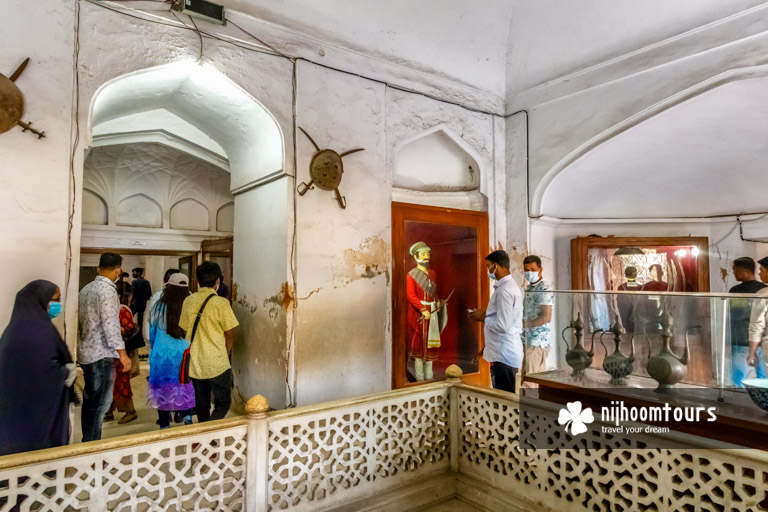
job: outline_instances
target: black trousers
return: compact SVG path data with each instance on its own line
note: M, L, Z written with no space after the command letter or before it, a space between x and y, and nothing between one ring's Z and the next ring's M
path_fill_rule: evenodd
M162 428L168 427L170 426L172 411L168 411L158 410L159 422L159 426ZM177 411L175 412L183 417L189 416L193 413L193 409L184 410Z
M232 370L229 369L214 378L206 379L200 379L192 378L192 382L195 390L195 399L197 416L200 423L211 420L221 419L225 417L231 405L231 393L233 382L233 377ZM213 410L211 413L211 396L213 396Z
M491 363L490 368L492 383L493 388L515 393L516 391L516 375L517 369L501 362L496 361Z

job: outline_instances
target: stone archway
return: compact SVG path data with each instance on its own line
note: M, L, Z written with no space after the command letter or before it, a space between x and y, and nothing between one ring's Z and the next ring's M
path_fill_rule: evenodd
M285 376L288 363L285 355L286 313L283 308L276 314L262 302L282 289L288 275L288 245L286 224L290 188L285 177L283 133L271 112L240 87L212 66L190 62L182 62L143 70L120 76L102 85L95 93L90 105L87 136L90 141L96 132L101 145L125 139L133 143L141 142L156 143L172 138L175 149L199 156L229 171L231 176L230 190L234 196L234 237L233 307L240 323L232 359L237 395L245 398L261 392L275 408L285 405ZM99 130L109 124L113 129Z

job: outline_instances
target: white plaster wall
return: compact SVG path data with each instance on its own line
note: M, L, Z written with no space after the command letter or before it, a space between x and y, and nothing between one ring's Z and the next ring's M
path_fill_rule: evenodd
M232 361L238 408L243 409L242 400L261 393L273 408L284 408L288 402L286 395L286 374L289 362L287 350L287 313L290 302L289 277L287 251L289 241L286 226L289 193L291 182L287 177L239 194L235 198L235 210L250 214L235 217L235 241L233 251L233 309L240 323L236 331ZM253 218L260 218L263 222L253 222Z
M528 195L527 162L528 158L526 120L526 113L518 113L505 119L505 180L502 189L505 193L503 211L506 216L506 227L505 238L498 238L510 256L510 270L515 275L521 275L523 267L522 260L529 254L528 245L528 212L527 205Z
M346 210L339 207L332 192L316 189L297 199L298 241L298 270L296 348L297 399L300 405L385 390L389 388L390 376L387 371L390 305L388 295L390 259L390 184L382 165L385 160L385 90L382 85L320 68L310 64L300 63L298 77L298 124L308 132L321 148L328 147L340 152L360 147L366 150L344 157L344 172L340 189L347 202ZM298 182L309 180L308 166L315 149L301 134L298 144Z
M68 180L72 82L73 1L43 0L32 9L25 0L3 0L2 8L6 22L2 30L3 49L0 53L0 72L8 77L26 57L30 57L30 64L16 83L25 96L25 112L23 119L46 133L46 138L40 139L16 127L0 136L0 237L3 241L0 257L0 265L7 270L7 281L0 295L0 329L4 329L10 317L16 292L28 282L35 279L48 279L65 289L67 214L69 202ZM68 324L72 325L72 316L67 315Z
M490 116L385 87L377 83L300 62L297 121L322 145L342 151L363 146L366 151L346 157L341 193L347 197L347 210L340 210L331 193L316 189L297 200L297 290L291 290L292 278L288 265L293 228L292 199L296 182L284 177L236 195L234 274L237 293L234 309L241 323L233 357L237 390L244 399L261 392L275 408L286 406L286 373L300 404L387 389L390 385L390 246L391 186L397 147L440 125L459 137L478 166L481 207L495 209L490 220L494 241L504 238L503 194L494 191L504 180L504 123ZM195 250L210 233L159 228L149 231L130 227L88 226L81 231L84 149L90 145L90 107L99 88L126 74L187 59L197 59L199 41L196 34L125 17L88 3L82 3L80 51L80 144L75 150L75 208L72 259L80 261L79 246L98 247ZM72 13L53 0L46 0L54 27L43 36L49 48L65 48L48 78L46 92L37 88L38 96L58 101L39 120L54 120L52 137L41 141L20 132L0 136L0 144L12 149L10 159L30 180L3 173L1 179L18 181L9 187L3 226L23 250L12 253L13 261L37 261L39 269L64 268L67 198L68 137L57 142L55 136L68 128L71 73L70 65ZM272 112L284 137L284 172L293 176L292 64L282 58L257 54L206 38L203 59ZM305 181L313 147L302 138L298 152L299 164L297 181ZM227 144L210 134L219 127L194 114L183 117L227 150ZM292 300L298 301L294 366L288 346ZM168 266L144 264L155 279ZM55 142L60 146L31 158L41 145ZM29 8L16 1L11 12L28 16ZM66 316L73 320L77 306L69 300ZM233 172L246 161L229 156ZM244 37L231 26L219 29ZM5 311L10 312L11 292L7 293ZM30 19L25 31L37 34ZM420 73L407 73L409 80L418 80ZM243 18L246 28L259 23ZM76 291L77 279L73 279L69 295ZM149 100L142 108L154 108Z

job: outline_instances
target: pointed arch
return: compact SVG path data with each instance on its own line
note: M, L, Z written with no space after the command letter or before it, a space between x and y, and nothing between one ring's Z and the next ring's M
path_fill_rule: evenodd
M84 224L101 225L107 225L109 216L108 207L105 200L100 195L93 191L88 189L83 189L83 206L82 221Z
M393 186L401 189L425 192L451 192L476 190L481 188L481 181L482 170L479 163L480 159L471 147L460 137L456 136L444 123L435 126L401 142L396 149L395 158L395 173Z
M143 193L139 193L128 197L120 201L117 206L116 224L122 226L130 226L156 228L161 228L163 224L162 210L159 204L153 199Z
M208 208L200 202L191 198L187 198L179 201L171 207L169 217L171 229L189 230L206 231L210 229L210 214Z

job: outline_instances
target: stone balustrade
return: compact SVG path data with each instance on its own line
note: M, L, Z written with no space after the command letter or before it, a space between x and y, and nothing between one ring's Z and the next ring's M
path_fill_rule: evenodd
M559 405L539 401L522 409L517 395L463 385L458 374L449 373L447 381L358 398L272 412L262 396L252 398L245 407L249 416L0 458L0 512L10 511L17 503L20 510L100 510L133 511L156 510L234 510L267 511L377 510L370 502L371 497L394 493L387 506L397 503L397 491L429 481L444 483L434 498L458 496L493 510L571 510L575 511L664 510L700 511L711 510L759 511L768 487L768 453L746 449L727 449L703 438L679 434L680 450L644 448L642 439L602 434L598 420L583 437L581 450L533 450L519 447L521 424L543 436L565 436L556 421ZM397 510L417 510L418 503L406 491Z

